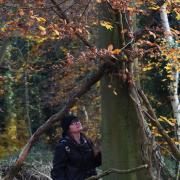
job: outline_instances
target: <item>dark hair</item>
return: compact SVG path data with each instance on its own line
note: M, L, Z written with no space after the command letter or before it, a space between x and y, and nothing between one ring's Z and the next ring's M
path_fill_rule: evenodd
M66 117L65 115L63 119L62 119L60 124L63 131L62 136L65 137L66 136L69 129L69 127L72 122L72 121L77 120L78 120L78 117L74 115L66 115Z

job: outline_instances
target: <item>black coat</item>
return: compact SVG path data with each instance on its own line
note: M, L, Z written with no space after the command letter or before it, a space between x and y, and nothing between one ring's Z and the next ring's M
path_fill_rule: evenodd
M55 151L53 162L53 167L51 171L51 176L53 180L84 180L84 179L97 174L95 169L96 167L101 165L101 155L100 151L95 157L94 155L93 148L93 144L90 139L86 138L82 133L81 136L81 144L75 143L77 142L68 136L62 138L56 146Z

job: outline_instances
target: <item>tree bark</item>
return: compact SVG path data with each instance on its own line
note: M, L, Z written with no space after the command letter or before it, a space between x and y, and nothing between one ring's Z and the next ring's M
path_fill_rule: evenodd
M27 70L28 72L27 68L24 75L25 77L24 78L25 92L25 102L26 116L29 133L30 138L32 135L31 121L30 117L29 108L30 105L29 100L29 93L28 78L28 74Z
M145 144L146 139L146 135L143 128L143 123L141 119L138 114L137 109L130 96L130 94L134 95L133 89L129 86L130 74L126 73L127 69L127 63L123 62L123 60L119 58L119 63L117 66L115 71L109 74L105 74L101 80L101 87L102 109L102 149L103 159L102 166L103 170L111 168L124 169L129 169L138 166L142 164L151 164L148 158L144 152L147 148ZM100 5L99 10L100 14L100 18L108 20L109 19L109 14L111 14L111 20L112 24L116 24L112 22L119 22L120 26L118 27L114 26L111 31L104 28L100 26L99 35L99 48L107 48L109 44L113 44L115 50L116 48L120 49L126 45L128 40L127 36L123 32L124 29L128 28L126 22L124 13L118 12L113 11L106 3ZM151 169L146 169L130 174L122 174L124 175L111 174L103 179L109 180L113 179L114 180L124 179L129 180L148 180L152 179L151 174Z

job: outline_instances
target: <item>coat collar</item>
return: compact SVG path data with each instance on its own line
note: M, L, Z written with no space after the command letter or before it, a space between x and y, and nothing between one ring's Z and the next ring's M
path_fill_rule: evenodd
M80 135L80 142L82 143L78 144L74 139L74 138L68 135L65 136L65 138L69 143L74 145L78 147L82 147L87 144L87 139L86 139L84 134L82 132Z

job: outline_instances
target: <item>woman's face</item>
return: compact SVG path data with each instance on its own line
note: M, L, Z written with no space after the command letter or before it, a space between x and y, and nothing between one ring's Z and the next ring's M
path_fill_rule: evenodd
M69 128L69 132L70 134L73 133L77 133L81 132L82 128L82 125L80 121L74 121L70 124Z

